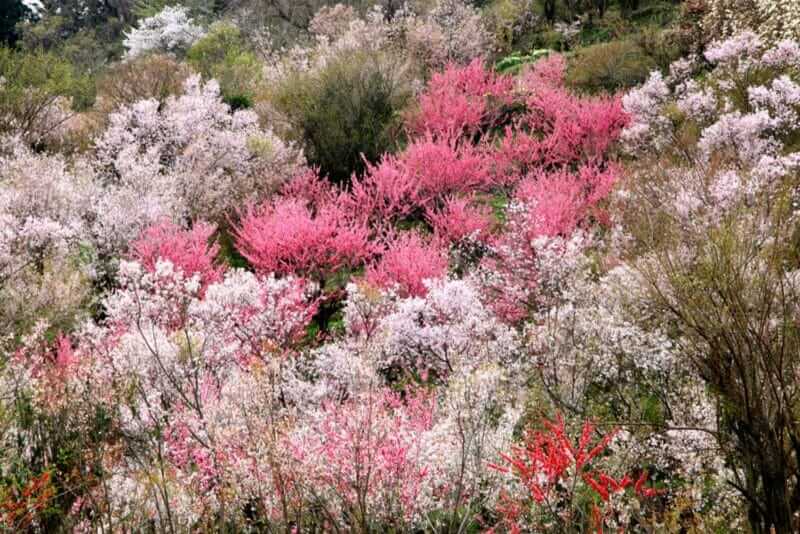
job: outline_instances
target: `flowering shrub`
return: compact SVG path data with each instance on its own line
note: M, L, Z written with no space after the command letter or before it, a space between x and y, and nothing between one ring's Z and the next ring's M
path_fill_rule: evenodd
M396 287L399 296L423 296L427 291L424 281L441 277L446 273L447 265L447 258L437 246L436 243L424 244L418 235L411 233L398 238L390 244L377 264L369 266L366 274L367 280L378 287L389 288Z
M429 211L426 215L426 219L433 229L436 236L446 242L457 243L467 238L481 240L488 236L492 220L489 210L484 206L478 205L466 198L452 197L444 201L443 207L436 211Z
M642 88L631 91L623 102L634 120L622 135L632 153L655 153L665 148L662 167L671 173L675 167L674 161L689 161L709 171L692 170L679 185L667 181L661 185L662 193L674 197L670 201L681 218L703 227L716 222L742 201L768 194L780 185L779 178L797 167L798 156L792 149L792 137L796 126L795 115L800 96L800 86L792 73L800 54L800 49L795 41L783 41L770 48L754 33L742 33L730 39L712 43L705 52L705 57L714 67L706 84L685 79L692 70L691 63L675 65L669 80L654 72ZM667 116L666 107L675 102L681 115L674 121ZM693 136L685 136L680 144L669 141L689 129L699 132ZM749 85L748 80L758 78L758 85Z
M499 76L485 69L481 60L477 59L462 67L451 64L444 71L434 73L424 93L419 97L419 114L411 118L411 130L421 134L427 132L447 138L452 138L464 135L474 135L496 124L502 113L504 104L509 105L512 100L513 79L507 76Z
M745 2L733 2L729 0L707 0L702 21L703 29L710 35L718 37L729 37L748 30L758 32L762 37L770 39L800 39L800 9L796 4L789 2L781 2L774 0L752 0Z
M451 196L489 189L493 182L488 158L472 145L459 145L453 140L437 140L427 137L413 143L399 157L387 156L377 166L369 168L367 176L362 180L354 179L351 203L372 219L383 220L411 215L421 211L428 214Z
M0 139L0 296L0 323L7 332L18 330L23 332L39 319L47 318L54 324L64 326L72 321L88 298L88 278L91 273L90 265L81 265L79 258L81 247L89 238L86 217L91 211L91 199L97 193L93 183L78 179L61 156L41 156L34 153L17 138Z
M586 97L567 89L563 56L534 57L514 75L490 70L479 58L487 53L479 10L449 0L364 14L343 6L326 8L312 19L308 45L266 55L264 95L249 85L259 113L223 103L217 83L185 74L147 81L145 101L120 90L95 143L69 155L19 137L0 140L0 515L1 528L37 531L432 531L747 530L797 531L796 375L798 347L797 198L800 45L790 40L771 43L751 32L711 44L702 59L685 58L624 95ZM306 166L300 152L274 134L295 134L272 108L279 87L301 78L309 117L331 119L328 131L309 120L309 130L346 172ZM404 113L377 103L404 142L345 152L335 147L363 147L344 125L387 124L356 102L391 77L417 104ZM215 70L202 50L223 54L228 37L257 80L261 66L231 21L194 49L193 61ZM130 77L147 61L126 62ZM532 426L539 414L565 414ZM352 157L362 164L351 180Z
M633 113L632 125L622 134L637 162L628 190L621 194L629 229L641 250L632 265L636 273L629 286L652 316L660 316L679 332L675 339L685 369L716 393L719 403L739 406L734 410L719 409L725 415L713 435L720 455L732 461L729 470L718 470L720 480L737 480L738 497L748 500L749 520L754 529L796 529L795 508L780 496L795 491L794 483L775 473L775 465L785 465L785 450L769 442L791 440L798 430L791 424L785 426L768 415L783 409L758 407L776 386L785 394L794 386L779 384L785 361L772 360L772 341L785 347L794 333L778 334L772 330L794 312L784 302L796 291L793 272L784 260L795 211L792 200L798 159L796 139L797 74L798 44L788 39L770 45L752 32L743 32L728 39L712 42L703 55L712 68L701 81L690 79L694 64L686 60L674 65L668 78L653 74L643 87L626 95L624 105ZM770 342L753 352L738 349L754 331L762 331ZM741 426L771 428L769 433L756 432L755 445L746 445ZM753 377L745 394L740 373ZM728 328L742 320L762 324ZM652 330L653 325L640 318L637 325ZM784 451L763 459L766 450ZM741 314L743 310L759 310L757 321L752 313ZM646 212L636 206L642 201L649 203ZM766 467L749 472L749 466L760 464ZM739 368L730 376L722 368ZM762 414L751 419L746 413Z
M310 46L297 45L288 51L269 50L267 78L276 82L293 73L301 71L317 71L335 59L354 55L360 52L391 52L399 62L411 62L416 70L440 69L449 63L466 64L474 59L485 55L492 39L476 9L463 0L437 0L429 11L410 4L391 11L376 4L361 17L350 6L340 5L320 9L308 25L312 37Z
M201 214L204 218L219 220L247 200L256 200L301 169L303 161L301 155L291 146L278 139L271 131L260 128L257 117L252 111L240 110L233 112L221 101L218 83L211 81L203 84L197 75L186 80L183 95L168 98L162 107L155 99L143 100L122 108L109 115L109 126L97 141L97 166L103 170L106 180L146 197L156 197L155 203L165 205L173 218L185 214L194 218Z
M493 45L493 37L488 30L478 10L464 0L438 0L433 7L424 17L406 16L401 23L405 28L407 46L411 54L424 61L434 68L441 68L449 63L466 64L478 57L486 55Z
M369 240L369 230L364 226L349 218L340 205L332 202L318 207L313 215L311 209L297 199L280 199L260 207L249 209L236 231L237 245L242 254L257 268L264 272L291 273L305 274L316 279L322 278L344 267L356 267L371 257L373 248Z
M381 360L379 367L386 369L395 366L424 373L433 372L442 380L453 373L463 375L489 362L501 362L509 364L515 360L517 353L516 337L513 331L499 322L487 308L481 304L480 297L475 287L464 281L435 280L428 283L427 294L422 298L409 298L398 303L396 310L386 316L378 325Z
M209 240L216 229L211 225L201 222L197 224L190 230L184 230L169 222L165 221L146 230L139 239L131 243L131 254L133 259L140 263L150 272L155 272L158 261L168 261L187 278L198 275L204 288L212 283L220 281L223 269L214 265L219 248L217 244L209 245Z
M350 524L364 533L377 526L404 525L420 521L430 503L434 470L425 460L425 434L433 424L433 402L421 394L402 401L398 395L388 391L366 391L361 396L341 404L327 404L311 427L289 438L289 449L301 466L300 470L308 490L317 494L331 506L322 513L334 524Z

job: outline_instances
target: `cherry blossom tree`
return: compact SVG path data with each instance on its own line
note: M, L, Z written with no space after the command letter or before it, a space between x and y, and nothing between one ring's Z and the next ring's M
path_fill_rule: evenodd
M133 28L127 33L123 44L127 50L126 57L133 58L151 52L162 52L177 53L184 52L196 41L204 35L204 29L193 21L186 7L168 5L160 12L152 16L139 21L138 26Z

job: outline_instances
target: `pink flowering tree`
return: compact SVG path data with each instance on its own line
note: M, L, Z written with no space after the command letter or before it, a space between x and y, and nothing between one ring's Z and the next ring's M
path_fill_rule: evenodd
M403 399L391 391L366 391L342 404L329 404L324 407L315 421L289 438L288 447L304 475L305 490L323 503L322 514L332 524L349 524L356 532L369 532L376 528L400 527L420 521L430 506L434 470L426 462L424 436L433 424L433 401L421 392Z
M375 286L387 289L396 289L399 296L422 296L428 291L424 281L440 278L446 274L447 268L447 256L436 243L424 243L416 233L408 233L400 236L388 245L377 263L368 266L366 273L366 279Z
M366 225L357 221L336 202L326 203L313 209L300 200L291 198L280 198L259 207L251 208L243 214L240 225L235 229L237 247L244 257L261 272L274 272L280 274L298 274L324 283L326 278L340 269L358 267L372 256L374 247L370 240L370 231Z
M121 288L106 299L107 317L102 325L90 325L81 338L75 356L86 368L72 383L93 396L113 420L126 440L137 448L108 466L110 487L97 488L92 497L108 509L104 520L111 529L129 513L146 517L156 514L163 529L186 527L208 518L206 511L224 501L242 507L242 501L229 501L224 497L239 464L252 453L227 439L243 434L252 401L259 400L263 420L275 425L286 413L281 391L285 386L282 369L316 310L315 302L307 296L303 282L290 278L261 277L239 270L231 270L201 291L201 273L188 274L160 258L152 272L137 262L123 262L120 271Z
M512 104L514 100L513 91L514 81L512 77L498 75L485 69L482 59L474 59L467 66L449 65L441 72L434 73L425 91L419 98L419 109L416 115L409 118L409 130L418 135L429 133L447 138L466 136L471 138L500 125L505 111L504 107Z
M223 266L215 265L220 246L209 242L216 229L213 225L202 222L197 223L189 230L185 230L168 221L164 221L149 228L135 241L130 246L132 259L140 263L150 272L155 272L157 261L168 261L187 278L199 275L203 292L211 283L220 281L224 270Z
M378 164L369 168L365 178L354 180L350 201L355 209L376 222L418 216L430 213L445 202L449 196L462 195L489 190L494 183L490 156L471 144L463 144L453 137L437 139L427 135L416 140L399 156L388 155Z
M516 195L506 212L506 224L503 232L493 239L479 271L486 297L500 315L511 321L523 319L547 304L547 294L557 289L547 280L552 274L547 270L557 268L560 260L566 267L591 241L587 236L592 227L607 221L604 211L598 203L607 197L617 179L617 172L613 169L600 170L595 167L583 167L576 173L562 171L550 174L542 173L527 178L520 183Z
M459 271L480 262L485 296L505 318L513 321L526 318L537 305L538 265L536 240L571 239L574 231L589 232L610 222L602 206L619 178L617 169L609 160L609 151L628 120L619 98L580 98L564 87L564 61L558 55L539 62L518 79L491 73L477 60L464 67L449 66L442 74L435 75L420 98L419 111L408 121L413 140L405 150L371 167L363 178L355 179L347 199L350 209L374 224L386 225L388 221L423 220L441 242L453 245ZM512 199L504 214L505 226L493 225L485 200L499 194ZM500 232L489 232L499 226Z

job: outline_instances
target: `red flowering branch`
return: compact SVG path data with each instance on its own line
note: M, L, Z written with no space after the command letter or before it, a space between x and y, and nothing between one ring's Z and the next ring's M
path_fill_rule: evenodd
M617 433L616 429L595 440L596 425L590 421L585 421L579 437L575 440L567 435L563 418L557 414L555 421L543 420L544 431L528 431L522 445L514 447L509 454L501 454L502 463L489 465L494 469L511 476L522 490L515 492L504 491L501 495L496 510L500 518L500 525L512 532L518 532L523 524L530 523L543 525L556 523L564 525L578 523L583 512L576 503L579 487L586 487L596 496L599 503L591 510L592 522L600 532L607 520L617 515L618 501L611 496L624 494L631 487L636 498L647 499L659 495L660 491L646 486L648 474L644 471L636 481L628 474L620 478L615 478L596 465L600 463L610 442Z

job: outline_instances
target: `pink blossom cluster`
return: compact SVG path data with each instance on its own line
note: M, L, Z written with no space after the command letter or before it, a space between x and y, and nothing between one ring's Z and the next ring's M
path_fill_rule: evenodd
M600 206L617 179L617 169L609 160L609 148L628 121L618 98L579 98L564 87L564 59L556 55L535 65L521 80L489 72L478 59L465 66L451 65L434 77L419 98L419 110L408 118L410 142L400 154L384 156L379 163L369 166L364 176L354 176L349 190L337 191L309 172L288 183L275 199L246 211L236 231L238 249L258 270L307 276L322 282L344 268L352 270L365 266L367 280L386 289L396 284L400 295L425 295L425 280L443 276L447 271L446 248L465 242L479 242L492 251L483 268L493 274L485 277L518 292L535 286L535 253L530 244L539 236L569 236L580 227L607 221ZM493 195L510 195L515 209L509 210L507 228L497 229L488 205ZM395 224L419 220L428 234L397 235ZM522 317L526 313L517 304L497 303L517 310L508 316Z

